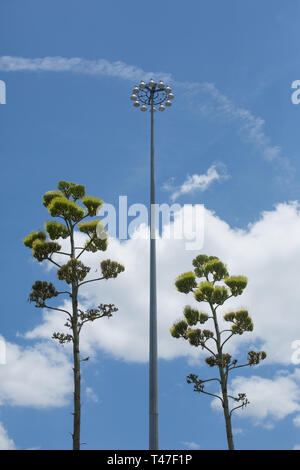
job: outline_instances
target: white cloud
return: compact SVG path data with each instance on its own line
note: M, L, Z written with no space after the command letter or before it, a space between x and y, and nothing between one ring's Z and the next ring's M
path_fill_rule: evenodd
M173 80L170 74L163 73L147 72L136 66L129 65L121 61L111 62L105 59L93 60L89 60L81 58L67 58L58 56L39 58L28 58L8 56L0 56L0 71L7 72L18 72L22 71L39 72L43 71L48 72L70 72L91 75L114 77L132 81L148 80L152 77L161 79L167 81Z
M248 275L249 284L242 297L231 299L223 312L246 305L254 321L254 332L233 338L232 342L228 342L231 352L246 342L253 347L254 342L267 351L269 363L291 364L292 342L299 337L299 316L300 294L297 283L300 260L299 240L300 236L300 213L297 203L280 204L272 211L264 212L258 221L249 226L247 230L234 229L211 212L205 210L205 236L204 247L201 252L217 255L227 263L230 273ZM125 265L125 271L117 279L85 284L83 302L88 306L94 306L100 303L114 303L120 308L113 318L98 320L82 330L82 352L89 354L101 349L116 357L131 361L144 362L148 357L149 268L149 241L140 239L131 239L121 243L115 239L110 241L108 251L100 255L86 254L82 261L93 267L91 273L99 268L99 261L104 258L115 259ZM191 269L192 259L199 253L184 250L185 240L168 240L158 239L157 244L158 312L159 358L169 359L184 356L194 360L204 353L188 345L185 341L172 338L168 330L175 320L181 317L183 308L187 304L196 304L191 296L178 293L174 286L174 281L178 274ZM60 329L65 320L60 313L56 314L44 312L44 321L27 335L32 338L49 338L54 330Z
M294 373L284 375L278 374L272 379L268 379L254 375L250 377L245 377L239 376L232 379L230 383L229 393L235 397L239 393L246 393L248 399L250 403L245 408L234 411L234 415L241 417L252 418L257 425L262 425L266 428L273 429L275 422L284 418L296 412L300 412L300 370L296 369ZM212 402L212 407L216 409L220 409L219 400L215 399Z
M193 101L193 110L197 105L194 99L200 94L198 109L205 114L224 121L237 124L238 129L244 140L254 145L266 160L273 161L287 180L293 176L294 170L289 160L282 152L282 148L278 145L274 145L264 131L265 121L260 117L255 116L251 111L238 106L226 96L221 93L213 83L205 82L200 83L182 82L175 81L170 73L157 72L147 72L136 66L127 64L121 61L111 62L105 59L91 60L80 58L53 57L31 58L8 56L0 56L0 71L7 72L18 72L22 71L37 72L70 72L91 75L113 77L138 82L142 79L148 80L152 77L156 79L161 79L184 89ZM203 95L211 100L203 99Z
M233 431L233 435L240 435L244 434L244 430L241 428L233 428L232 433Z
M53 407L57 407L64 406L68 401L70 392L72 391L71 366L65 354L52 344L38 344L33 347L22 347L15 344L6 343L7 353L7 363L0 366L0 405L23 406L28 406L36 408Z
M16 450L16 447L14 441L10 438L9 437L7 432L2 423L0 423L0 450Z
M295 169L292 166L288 158L284 155L281 146L273 144L269 136L267 136L264 129L265 125L265 121L260 117L255 115L249 110L242 108L237 105L220 91L213 83L205 82L201 83L177 83L178 86L182 86L186 91L187 96L191 99L193 110L195 108L205 116L231 123L231 125L235 125L243 140L253 145L267 161L274 162L278 169L287 181L293 177ZM199 95L200 98L198 106L196 99Z
M300 427L300 414L298 415L293 419L293 423L296 427Z
M293 449L294 450L300 450L300 444L298 444L294 446Z
M91 387L86 387L85 392L85 393L87 397L88 401L93 401L91 402L98 403L99 401L99 399L97 395Z
M182 444L183 445L189 449L193 450L197 450L200 449L200 445L192 441L193 442L189 442L183 441Z
M219 181L223 179L227 179L229 177L224 171L224 165L218 164L212 164L205 174L198 174L188 175L186 179L179 188L175 189L171 186L165 185L165 189L173 191L171 197L172 201L175 201L179 196L183 195L197 191L203 191L207 190L210 185L215 181Z

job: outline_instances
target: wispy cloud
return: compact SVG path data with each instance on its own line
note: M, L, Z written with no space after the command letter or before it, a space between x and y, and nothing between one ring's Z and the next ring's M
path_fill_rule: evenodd
M174 179L171 180L171 182L165 183L164 188L165 189L172 192L171 196L171 200L174 201L180 196L198 191L202 192L208 189L208 188L214 181L218 181L223 180L229 178L227 174L225 169L225 165L218 163L219 164L214 164L209 168L205 174L198 174L188 175L184 182L178 187L174 186L173 183Z
M16 447L14 441L9 437L7 432L1 422L0 424L0 450L16 450Z
M235 435L239 435L244 434L244 430L241 428L233 428L233 434Z
M293 424L297 427L300 427L300 415L297 415L293 420Z
M98 404L99 400L97 395L91 387L86 387L86 388L85 392L88 400L93 402Z
M210 115L214 119L221 119L227 122L229 121L235 124L243 140L253 145L265 159L275 164L286 180L294 175L294 170L288 158L284 155L281 146L273 144L270 138L265 132L265 120L255 115L250 111L237 105L229 98L220 92L214 84L208 82L196 83L176 81L171 73L157 72L147 72L136 66L120 61L111 62L105 59L89 60L82 58L49 57L39 58L28 58L9 56L0 56L0 72L19 72L23 71L38 72L70 72L91 75L117 78L137 82L142 79L147 80L151 78L164 80L184 89L188 96L193 99L193 104L195 108L195 97L200 96L197 108L206 115Z
M200 445L192 441L193 442L189 442L183 441L184 442L180 443L189 449L193 450L197 450L200 449Z
M264 159L275 164L281 172L284 172L284 178L292 177L295 171L288 158L283 153L282 147L278 145L273 145L270 137L265 134L265 120L258 116L256 116L250 111L237 105L225 95L221 93L213 83L204 82L202 83L188 83L180 84L186 91L186 96L193 100L193 106L205 116L210 116L213 120L218 119L223 121L230 122L235 125L243 141L251 144L257 149ZM196 97L200 98L197 106Z
M171 75L166 73L152 72L147 72L136 66L129 65L121 61L111 62L105 59L93 60L89 60L81 58L67 58L58 56L39 58L29 58L6 56L0 57L0 71L7 72L18 72L22 71L39 72L43 71L48 72L71 72L90 75L94 75L112 77L133 81L138 81L142 79L148 80L152 77L161 79L167 81L172 81Z

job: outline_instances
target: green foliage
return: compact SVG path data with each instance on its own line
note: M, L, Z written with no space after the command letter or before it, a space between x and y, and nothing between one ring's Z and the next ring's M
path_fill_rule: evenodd
M249 315L247 310L240 310L236 312L230 312L224 315L224 317L225 321L232 322L233 324L231 330L233 334L237 334L241 335L246 331L253 331L254 326L251 318Z
M194 296L197 301L199 302L204 301L208 301L208 302L212 300L212 295L214 291L214 288L211 282L207 281L203 281L198 287L198 289L194 292Z
M226 314L225 314L223 318L224 318L225 321L229 322L233 322L235 318L235 314L234 312L230 312Z
M223 286L215 286L213 291L212 300L213 303L218 305L222 305L228 298L229 297L228 290Z
M58 222L54 221L47 221L45 224L45 228L51 240L56 240L60 238L66 239L69 235L69 231L67 227L64 225Z
M230 354L224 354L218 355L218 354L215 356L210 356L205 359L206 363L211 367L217 366L220 367L224 368L229 367L232 357Z
M214 337L214 333L210 330L203 330L203 336L207 339L213 338Z
M48 206L49 213L53 217L58 217L60 216L66 219L75 223L79 222L84 217L85 213L84 209L82 208L74 202L69 200L64 197L57 197L52 199Z
M187 322L184 320L179 320L178 322L174 323L170 330L171 335L176 338L184 337L187 330L188 326Z
M232 332L235 334L243 334L243 332L248 331L253 331L254 326L251 318L249 315L247 310L240 310L235 313L235 323L232 327Z
M175 285L178 291L186 294L190 292L195 288L197 287L195 276L193 272L187 272L185 273L184 273L179 276L178 277L175 282Z
M204 273L203 272L203 266L208 260L209 259L207 255L199 255L194 259L193 259L192 263L195 268L195 270L194 271L197 277L203 277Z
M99 220L93 220L91 221L87 221L82 223L78 225L79 230L84 233L88 235L96 235L97 226L101 223L103 227L104 226L102 222Z
M53 199L57 197L62 197L62 193L60 191L54 190L53 191L49 191L44 194L43 199L43 205L47 208Z
M33 231L35 232L31 232L27 237L26 236L23 240L24 245L32 249L33 243L35 240L45 241L46 239L46 234L42 231Z
M215 256L209 256L202 254L203 255L199 255L194 259L193 259L192 263L195 268L194 271L197 277L201 278L202 277L209 274L210 270L211 269L212 269L212 273L214 272L213 268L213 264L219 262L219 258ZM216 265L216 268L218 272L221 268ZM205 274L205 273L207 269L207 274ZM221 264L224 266L222 262ZM212 263L212 265L209 264Z
M42 308L45 306L45 302L46 300L57 296L58 294L53 284L45 281L36 281L32 287L32 290L29 296L29 302L34 302L36 307L38 308Z
M99 250L104 251L106 250L108 245L107 235L104 224L99 220L92 220L94 221L89 221L79 224L79 230L84 233L88 235L91 239L86 242L85 247L86 251L95 252ZM98 238L97 234L100 232L102 238Z
M88 211L88 215L91 216L96 216L97 212L98 209L103 205L103 201L95 197L91 196L87 196L82 199L82 202L86 207Z
M64 196L68 199L71 197L76 201L76 200L81 199L85 196L85 186L74 183L65 181L60 181L58 184L58 189L62 192Z
M210 356L206 358L205 361L210 367L214 367L216 364L216 358L214 356Z
M233 296L237 296L242 294L244 289L247 285L247 278L243 276L230 276L225 279L225 283L230 289Z
M200 346L203 348L207 340L208 340L214 337L214 335L212 331L206 329L202 331L201 329L195 329L189 328L186 332L184 336L185 339L188 340L191 345L196 347Z
M205 313L201 313L203 312L199 313L199 323L202 324L206 323L207 319L208 321L209 316Z
M108 243L107 239L100 239L94 238L92 241L90 240L86 242L85 246L85 250L90 252L105 251L106 251L107 247L108 247Z
M32 253L35 258L40 262L47 259L51 258L51 256L55 253L59 252L61 249L61 245L55 242L51 242L43 241L39 239L37 239L33 242L32 247Z
M253 331L253 323L247 310L242 309L235 312L229 312L224 315L224 321L232 323L231 329L226 328L221 330L218 320L217 308L231 297L241 295L247 284L247 278L243 276L229 276L226 265L220 261L218 257L201 254L193 259L194 272L185 273L176 279L175 284L178 290L185 293L193 291L194 297L198 302L207 302L211 311L211 316L188 306L184 309L184 319L177 321L170 330L171 335L176 338L182 338L189 342L191 346L200 347L207 350L211 355L205 359L208 367L217 367L219 372L219 378L216 377L201 381L196 374L190 374L187 378L187 383L194 383L194 391L203 393L220 399L223 407L229 449L234 450L231 423L232 411L245 406L249 403L245 393L238 393L236 397L228 394L228 384L229 372L239 367L256 365L266 358L266 353L262 351L249 351L248 356L248 362L237 366L238 359L232 359L231 355L223 352L224 346L233 335ZM219 383L220 395L204 390L206 382ZM190 328L199 324L205 323L209 320L213 320L214 332L208 329ZM195 276L204 280L196 287ZM237 406L236 402L230 410L230 400L241 403ZM215 284L223 280L225 285ZM213 340L207 346L207 341Z
M186 332L185 337L185 339L187 339L191 345L197 347L202 344L203 344L204 341L204 337L201 331L201 329L193 329L189 328Z
M102 304L97 308L82 311L78 306L79 290L91 269L78 260L85 251L95 252L99 250L103 251L107 249L108 242L104 224L100 220L81 223L88 216L95 216L104 201L91 196L85 196L85 187L72 182L60 181L57 190L46 192L43 196L43 204L48 210L51 216L60 218L64 223L56 221L47 221L45 225L46 233L42 231L32 232L24 239L24 245L32 249L32 254L39 261L48 260L57 266L57 278L71 285L69 290L57 292L52 283L38 281L34 284L28 300L35 303L35 307L47 308L65 313L66 317L65 327L69 329L70 333L60 332L54 332L52 338L63 344L73 341L74 405L74 423L72 436L73 444L73 450L80 450L81 383L81 362L88 360L80 358L80 335L81 329L86 322L92 322L99 318L110 318L118 309L112 304ZM125 269L121 264L110 260L106 260L101 263L103 278L98 276L85 282L94 282L103 279L115 278ZM47 300L59 295L67 295L73 301L62 308L48 305ZM77 246L75 227L79 223L79 231L87 235L85 246ZM68 239L69 249L67 253L61 251L61 245L54 241L61 238ZM67 257L68 262L61 266L60 261L62 255ZM60 252L61 256L56 259L52 259L52 255ZM47 236L52 241L47 241ZM84 209L80 204L85 205Z
M76 283L84 280L86 276L89 272L91 268L86 266L80 261L72 257L66 264L62 266L58 269L57 274L59 280L63 280L70 285L72 282Z
M203 270L203 274L208 277L210 273L213 277L214 282L215 281L219 281L223 279L224 277L228 276L228 272L226 267L218 258L214 258L204 263L202 270Z
M199 313L197 309L194 309L189 306L186 306L184 310L184 316L189 326L193 326L196 325L199 319Z
M125 270L124 266L116 262L109 259L101 262L101 268L103 276L105 279L116 278L119 274Z
M249 351L248 354L248 362L250 366L259 364L261 361L266 359L267 355L265 351L259 351L257 352L253 351Z
M58 332L54 332L52 336L52 339L58 340L60 344L64 344L73 341L73 336L70 334L66 334Z
M187 383L190 384L194 383L194 391L199 392L203 392L204 388L203 381L199 379L198 380L198 375L193 374L189 374L186 379Z
M112 317L114 312L118 311L118 308L113 304L101 304L97 307L99 308L89 309L85 311L79 311L79 320L80 320L79 324L80 328L84 323L88 321L91 322L95 321L97 319L105 317L109 318Z

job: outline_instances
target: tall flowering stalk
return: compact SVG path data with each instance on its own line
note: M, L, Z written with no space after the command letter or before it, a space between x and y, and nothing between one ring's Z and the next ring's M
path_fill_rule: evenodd
M231 420L233 411L245 406L249 403L245 393L239 393L235 396L228 395L228 382L230 373L243 367L256 365L266 358L266 353L262 351L249 351L246 362L241 364L229 354L224 352L224 345L234 336L253 331L253 322L246 309L242 309L227 313L223 317L230 327L221 330L219 322L219 309L230 297L236 297L242 294L247 285L247 278L243 276L230 276L224 263L214 256L200 255L193 260L194 270L180 275L175 282L177 290L185 294L192 292L196 301L206 303L211 313L202 312L187 305L183 313L184 317L173 325L170 331L172 336L176 338L182 338L195 347L201 347L211 354L205 359L209 367L218 369L218 376L204 380L199 379L198 375L190 374L187 378L187 382L194 385L194 391L214 397L221 401L224 414L228 446L228 450L234 450L234 445ZM220 393L213 393L207 390L207 383L217 383ZM212 323L213 331L207 328L203 329L197 327L208 322ZM201 279L200 283L196 282L196 278Z
M50 191L43 195L43 204L54 219L58 217L59 221L46 221L44 230L32 232L23 240L25 245L32 249L32 256L40 262L47 261L56 266L58 279L66 283L68 288L58 291L51 282L43 281L36 281L29 296L29 301L34 303L36 308L44 308L61 312L66 316L65 326L71 331L68 333L54 332L52 337L61 344L72 343L73 347L74 404L73 421L73 450L80 450L81 406L81 362L89 358L80 359L80 334L84 324L104 317L109 318L117 309L114 304L101 304L95 308L84 311L78 307L78 300L80 288L87 283L115 278L125 269L122 265L109 259L101 262L101 276L97 278L86 279L91 268L83 264L79 258L86 252L106 251L108 242L104 228L99 220L84 220L94 217L104 202L92 196L85 196L85 186L60 180L58 184L58 190ZM49 300L61 295L69 297L72 305L70 310L49 305ZM86 235L86 243L82 246L75 246L75 228ZM63 252L59 242L62 238L69 241L69 247L67 252ZM54 255L60 255L59 259L66 257L66 262L60 265Z

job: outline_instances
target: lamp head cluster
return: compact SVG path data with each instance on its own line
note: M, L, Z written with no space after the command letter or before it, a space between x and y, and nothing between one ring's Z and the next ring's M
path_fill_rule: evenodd
M152 79L147 83L142 80L139 85L134 87L132 92L131 99L133 102L133 106L137 108L140 107L141 111L145 112L150 106L150 110L156 111L156 105L159 111L164 111L167 107L171 107L174 96L171 89L169 85L165 85L163 81L160 81L157 83Z

